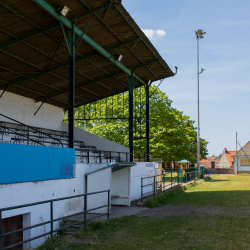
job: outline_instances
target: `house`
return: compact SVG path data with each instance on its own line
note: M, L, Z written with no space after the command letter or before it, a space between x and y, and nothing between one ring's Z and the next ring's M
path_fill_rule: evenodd
M224 148L222 156L219 164L219 168L234 168L234 160L233 156L235 155L236 151L228 151L227 148Z
M250 172L250 141L249 141L239 150L235 153L233 157L234 159L234 164L235 168L234 169L236 174L240 172Z
M219 163L221 158L219 157L207 157L206 159L202 159L200 162L200 164L204 165L205 168L217 168L219 167Z

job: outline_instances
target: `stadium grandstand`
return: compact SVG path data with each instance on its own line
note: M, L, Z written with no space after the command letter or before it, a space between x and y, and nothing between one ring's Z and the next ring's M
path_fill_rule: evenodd
M111 214L111 204L130 206L131 201L140 198L140 177L155 175L156 163L150 162L149 130L150 126L150 102L149 91L151 84L175 75L148 39L123 6L121 0L63 0L1 0L0 5L0 147L1 152L0 201L0 249L32 249L42 244L48 237L52 237L57 231L61 220L76 214L82 214L85 223L89 212L95 213L99 216ZM74 108L129 91L129 148L83 130L74 126ZM133 151L133 91L141 86L145 86L146 98L146 128L147 150L145 162L134 162L134 154L141 153ZM68 114L68 124L63 121L66 110Z

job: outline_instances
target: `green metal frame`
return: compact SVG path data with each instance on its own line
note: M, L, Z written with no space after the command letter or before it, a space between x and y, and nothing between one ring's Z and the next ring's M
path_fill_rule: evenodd
M77 27L75 29L75 34L79 36L79 38L82 34L82 39L102 55L109 60L116 66L126 73L131 76L132 72L125 66L120 62L115 60L107 50L106 50L97 43L87 35L81 33L84 32ZM63 16L59 15L53 7L43 0L31 0L35 3L58 21L62 22L63 25L69 29L71 29L71 24L72 22ZM134 76L134 77L143 83L144 82L140 78L135 75Z

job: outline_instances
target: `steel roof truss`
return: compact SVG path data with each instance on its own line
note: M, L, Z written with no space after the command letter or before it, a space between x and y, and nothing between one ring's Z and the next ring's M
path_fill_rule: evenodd
M125 66L120 62L115 60L112 56L110 59L111 54L88 36L89 35L83 34L82 39L106 58L110 60L114 65L121 69L126 73L130 75L131 75L131 71ZM35 3L57 20L62 22L67 28L71 29L71 21L66 18L65 17L58 14L55 9L46 2L43 0L31 0ZM75 33L79 36L81 36L82 32L77 26L75 29ZM134 77L140 80L139 81L143 83L143 80L140 79L136 76Z

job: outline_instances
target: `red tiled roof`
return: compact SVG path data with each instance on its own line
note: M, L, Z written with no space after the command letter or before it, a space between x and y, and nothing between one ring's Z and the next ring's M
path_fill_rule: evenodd
M234 158L231 157L234 155L235 155L236 151L228 151L228 149L225 153L225 155L227 158L228 162L230 166L233 166L234 162Z

